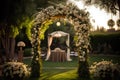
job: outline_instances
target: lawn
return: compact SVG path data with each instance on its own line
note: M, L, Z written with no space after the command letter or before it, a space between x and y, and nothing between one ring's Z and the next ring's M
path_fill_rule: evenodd
M43 69L41 77L37 79L33 78L35 79L28 79L31 80L77 80L77 73L78 59L77 57L72 57L73 61L69 62L58 62L44 61L43 59ZM112 60L114 64L115 63L119 63L120 65L120 56L110 55L90 55L89 58L89 62L90 66L93 62L98 62L104 60L110 60L108 61ZM24 63L28 64L29 66L31 61L31 60L29 57L28 59L24 59Z

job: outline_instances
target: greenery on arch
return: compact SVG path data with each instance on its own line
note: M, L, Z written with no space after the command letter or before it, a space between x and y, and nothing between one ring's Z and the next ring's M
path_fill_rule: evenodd
M42 36L44 32L45 32L48 27L49 24L46 24L46 26L42 27L43 23L48 20L55 20L52 18L60 16L64 16L64 20L65 19L69 22L74 25L75 35L76 52L78 52L79 64L78 70L78 74L79 76L84 78L85 77L89 77L89 66L87 62L87 56L89 52L90 43L89 42L89 37L90 29L91 25L89 19L89 13L87 11L83 10L81 10L75 6L71 4L69 4L67 5L50 6L46 8L41 10L41 11L36 14L34 21L34 25L32 29L32 37L31 41L33 49L34 56L32 62L32 68L31 75L34 77L39 77L42 69L42 63L40 53L41 55L41 50L40 46L42 37L40 38L41 34ZM37 76L36 74L37 72ZM51 25L51 22L50 23ZM43 30L43 33L42 32Z

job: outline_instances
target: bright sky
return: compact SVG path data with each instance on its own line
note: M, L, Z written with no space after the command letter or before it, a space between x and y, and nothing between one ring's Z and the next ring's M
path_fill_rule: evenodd
M90 13L91 22L95 30L97 27L97 26L107 28L105 29L109 29L108 24L107 26L107 21L112 18L114 20L115 21L120 17L118 15L114 16L113 17L113 14L111 18L111 14L109 13L105 13L107 12L103 10L99 10L101 9L94 7L96 6L90 6L88 7L83 4L82 1L68 0L69 1L73 3L79 7L81 9L85 9L86 8ZM116 25L115 24L114 28L117 29Z

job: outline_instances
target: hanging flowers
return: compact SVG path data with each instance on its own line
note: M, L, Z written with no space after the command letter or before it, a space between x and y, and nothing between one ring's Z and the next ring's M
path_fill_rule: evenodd
M118 19L117 22L116 22L118 27L120 27L120 19Z
M109 19L108 21L108 25L111 29L115 24L115 23L113 19Z

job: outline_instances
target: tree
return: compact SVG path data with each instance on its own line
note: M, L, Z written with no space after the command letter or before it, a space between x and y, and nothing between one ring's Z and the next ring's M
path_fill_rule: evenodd
M108 25L110 28L114 28L113 27L115 24L114 20L110 19L109 21L108 19Z
M102 9L104 9L108 12L112 12L110 13L116 14L118 10L119 12L119 18L120 16L120 0L82 0L88 5L89 5L93 4L100 7Z
M34 0L35 5L36 3L36 8L38 11L42 9L43 8L45 8L51 5L58 5L60 3L64 4L64 2L65 4L67 0Z
M14 59L15 43L15 37L19 34L19 30L23 27L30 26L28 24L30 23L30 19L28 15L31 15L31 12L28 11L32 11L35 6L32 4L32 0L18 0L20 1L16 0L2 0L0 3L0 11L1 9L0 16L1 14L0 19L0 39L1 41L6 55L7 61L12 60ZM26 23L27 21L27 25ZM29 28L31 27L27 27Z

